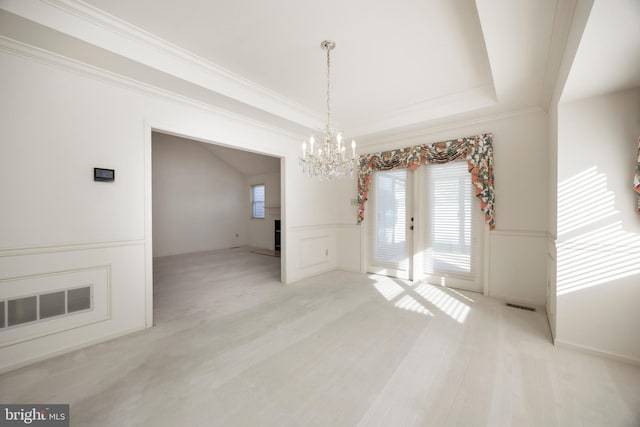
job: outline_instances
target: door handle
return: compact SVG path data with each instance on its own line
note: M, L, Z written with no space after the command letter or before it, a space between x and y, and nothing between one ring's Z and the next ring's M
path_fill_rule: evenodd
M414 226L412 224L409 228L410 230L414 230Z

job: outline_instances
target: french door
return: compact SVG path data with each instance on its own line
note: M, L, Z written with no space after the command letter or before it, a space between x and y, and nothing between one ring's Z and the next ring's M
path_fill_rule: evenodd
M482 214L477 204L465 161L434 165L427 165L410 172L407 168L373 173L370 195L369 247L367 268L368 272L474 291L483 291L482 260L482 243L483 227Z
M410 223L412 218L409 216L412 211L410 192L412 177L407 169L396 169L396 170L374 173L371 182L372 187L370 192L371 212L370 231L371 241L369 260L367 271L380 274L406 279L412 279L413 263L411 257L413 242Z

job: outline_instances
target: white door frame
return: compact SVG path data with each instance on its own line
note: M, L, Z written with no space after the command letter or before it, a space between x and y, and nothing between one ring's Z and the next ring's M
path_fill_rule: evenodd
M215 141L199 137L188 131L164 124L144 122L144 237L145 291L145 328L153 327L153 243L152 210L152 133L157 132L169 134L187 139L214 144L224 144L225 141ZM281 238L280 277L283 284L287 284L286 271L287 248L286 242L286 156L282 153L262 152L252 151L234 144L226 144L231 148L248 151L280 158L281 212Z
M410 183L412 198L407 195L411 206L407 211L408 218L414 217L414 230L407 232L412 234L409 252L412 252L410 281L421 281L425 279L423 268L423 255L426 245L426 236L425 232L426 220L427 195L425 186L426 182L427 164L413 171L409 170L407 176ZM477 233L481 243L474 248L480 252L477 265L482 271L477 278L477 282L474 288L469 290L481 292L485 295L489 295L489 277L490 259L489 255L490 245L488 226L482 221L478 221ZM370 193L370 211L361 224L361 246L363 253L361 260L361 273L368 273L372 247L370 239L371 219L375 205L371 201L374 195ZM454 277L444 283L433 283L455 288L459 287L465 290L464 280L460 281ZM473 200L475 212L480 215L476 200Z
M410 170L406 169L406 196L405 200L406 216L405 224L406 232L406 254L408 261L408 266L406 270L402 270L389 265L382 264L378 265L372 264L374 258L372 253L373 247L372 242L374 218L377 203L375 191L375 184L372 182L369 201L370 205L370 210L369 221L366 221L364 233L368 235L367 246L364 247L367 254L364 268L366 272L385 275L411 281L413 277L413 266L414 266L412 253L413 249L413 238L412 223L411 219L414 215L413 210L413 175ZM372 181L375 179L372 174Z

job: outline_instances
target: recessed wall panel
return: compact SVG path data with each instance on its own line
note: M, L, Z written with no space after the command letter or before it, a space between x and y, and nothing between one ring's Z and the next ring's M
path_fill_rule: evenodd
M312 267L328 263L330 242L329 241L329 236L324 235L320 236L305 238L300 240L300 259L301 269Z
M9 278L0 280L0 300L7 300L8 321L6 327L0 331L0 347L7 346L105 320L111 319L110 303L111 297L111 267L107 265L82 269L58 271L37 275Z

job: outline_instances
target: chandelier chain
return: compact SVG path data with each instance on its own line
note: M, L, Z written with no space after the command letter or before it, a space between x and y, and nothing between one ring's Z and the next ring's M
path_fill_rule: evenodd
M330 51L332 50L327 48L327 103L327 131L331 130L330 129L330 121L331 117L330 104L330 81L331 83L330 76Z

